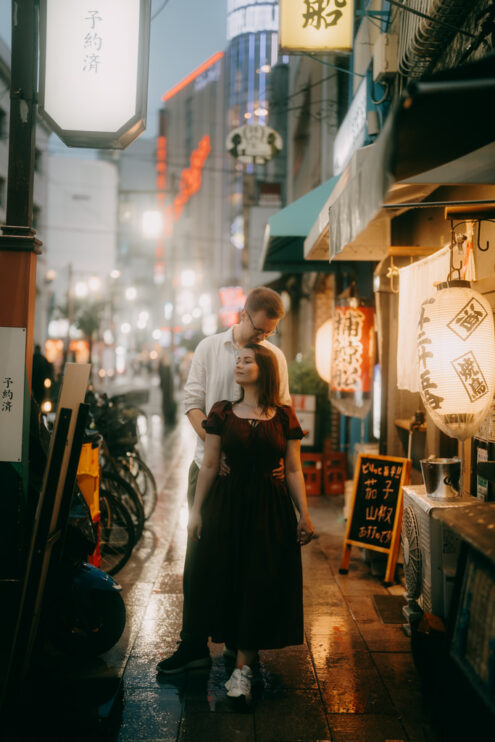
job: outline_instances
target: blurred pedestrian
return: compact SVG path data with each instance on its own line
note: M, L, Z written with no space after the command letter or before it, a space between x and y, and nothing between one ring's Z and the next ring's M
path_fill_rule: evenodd
M272 352L252 342L239 351L234 377L242 390L240 399L235 402L223 400L213 406L203 426L206 430L205 451L197 482L195 497L188 524L188 536L198 542L197 555L192 568L192 613L197 634L211 636L212 640L237 648L236 666L226 685L229 697L250 699L252 670L259 649L274 649L303 643L302 573L300 546L309 542L314 531L309 514L300 456L300 440L304 434L291 407L280 405L278 370ZM285 457L286 479L275 479L271 474L281 457ZM228 476L218 476L221 451L226 454L230 472ZM293 503L299 514L297 521Z
M40 345L36 344L34 348L32 372L32 395L40 406L46 394L48 388L53 384L54 378L54 368L52 363L42 354ZM50 380L47 388L45 380Z
M280 296L274 290L264 287L256 287L249 292L244 309L240 313L239 323L224 332L206 337L198 345L194 353L184 392L185 412L197 435L195 454L189 472L187 497L189 509L192 508L198 475L203 458L206 433L202 425L215 402L226 399L233 401L239 398L241 389L233 377L239 351L251 342L257 342L271 351L277 362L280 382L279 397L282 404L292 404L289 392L287 362L281 350L266 339L276 332L278 323L285 313ZM208 667L211 663L208 645L208 634L199 631L191 608L194 598L195 583L190 578L196 555L197 542L192 539L188 539L183 578L183 590L184 596L182 626L178 650L157 664L157 672L164 674L172 674L199 667ZM284 476L283 463L272 472L273 476ZM232 653L237 647L226 647L226 654Z
M162 413L165 426L173 426L176 422L177 405L175 400L174 389L174 382L173 371L170 362L170 356L168 351L164 350L161 355L158 371L162 396Z

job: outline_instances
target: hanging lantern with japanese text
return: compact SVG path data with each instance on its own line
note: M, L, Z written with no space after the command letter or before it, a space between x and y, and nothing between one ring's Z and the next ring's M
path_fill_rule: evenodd
M374 311L372 307L360 306L358 299L350 299L348 306L336 306L333 323L333 345L330 387L330 399L333 406L346 416L364 418L370 410L374 361Z
M418 361L418 385L423 402L435 425L449 436L463 440L473 435L490 408L495 388L495 343L493 313L487 300L480 294L472 289L468 281L455 280L439 284L435 296L422 303L418 327L417 343Z

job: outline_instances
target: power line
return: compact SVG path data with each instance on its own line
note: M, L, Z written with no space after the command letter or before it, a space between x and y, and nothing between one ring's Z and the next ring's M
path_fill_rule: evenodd
M158 16L163 10L166 6L168 4L169 0L164 0L164 1L159 9L152 15L151 20L151 21L155 20Z

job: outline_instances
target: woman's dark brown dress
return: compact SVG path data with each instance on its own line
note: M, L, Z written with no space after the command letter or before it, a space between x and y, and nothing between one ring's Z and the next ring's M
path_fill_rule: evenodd
M197 634L211 636L212 640L245 649L268 649L303 643L302 573L300 547L297 541L297 520L285 480L274 479L271 473L285 454L288 439L300 439L304 435L290 406L279 406L273 419L262 421L242 419L236 416L229 401L215 403L203 425L207 432L221 436L221 444L231 471L228 476L217 476L203 506L203 526L192 576L193 612Z

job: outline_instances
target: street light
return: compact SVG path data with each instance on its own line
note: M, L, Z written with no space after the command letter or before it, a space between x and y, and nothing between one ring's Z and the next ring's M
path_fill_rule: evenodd
M148 210L143 213L142 218L142 231L144 236L149 239L156 239L161 236L163 229L163 220L161 212L156 210Z

